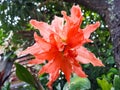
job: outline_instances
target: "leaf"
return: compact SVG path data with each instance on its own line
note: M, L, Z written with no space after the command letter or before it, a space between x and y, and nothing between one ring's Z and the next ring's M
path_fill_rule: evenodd
M112 86L111 82L110 84L104 77L101 81L98 77L97 79L97 82L99 86L100 86L102 90L111 90Z
M5 82L2 88L2 90L10 90L10 83L9 82Z
M21 65L17 63L15 63L16 69L16 74L18 78L22 81L23 81L33 86L34 87L35 87L35 83L34 78L31 74L26 68Z
M117 74L116 76L115 74L113 82L113 87L114 85L115 90L120 90L120 78Z
M84 90L92 88L91 87L91 86L90 82L88 78L81 78L77 76L76 76L72 78L70 83L68 83L70 84L66 83L63 89L64 90Z
M115 63L114 60L113 56L109 56L106 61L107 64L114 64Z

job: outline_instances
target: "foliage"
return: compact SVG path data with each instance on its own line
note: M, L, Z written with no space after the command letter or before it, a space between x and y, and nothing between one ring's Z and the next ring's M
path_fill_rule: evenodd
M98 85L100 86L102 90L110 90L112 88L112 84L110 83L105 79L104 78L101 80L97 78Z
M119 75L115 75L114 78L113 82L113 86L115 90L120 90L120 84L119 86L120 80L120 76Z
M119 75L119 71L117 69L113 68L111 68L107 73L102 75L102 76L97 78L97 82L99 86L99 88L100 86L102 90L119 90L120 88L118 84L120 81Z
M5 82L4 85L1 90L10 90L10 83L9 82Z
M38 30L35 30L30 26L29 21L30 19L34 19L42 21L46 21L46 22L50 23L54 16L54 15L61 16L60 12L63 10L67 11L69 13L70 7L71 9L72 4L63 2L62 0L1 0L0 3L0 45L5 47L6 49L6 41L8 46L7 50L8 49L13 50L15 51L21 48L26 48L26 47L31 45L34 43L33 36L33 32ZM105 67L94 67L90 64L86 65L83 65L84 69L84 70L88 75L89 76L88 79L90 82L91 86L90 90L98 90L102 88L102 90L105 90L105 89L107 85L107 89L106 90L110 88L115 88L115 90L119 90L119 88L120 88L118 84L120 81L119 71L116 68L116 67L112 53L113 49L111 44L109 30L108 32L107 26L99 15L94 12L89 10L82 6L82 10L84 17L84 21L82 24L82 28L86 26L88 24L95 23L93 22L100 21L101 23L101 27L95 32L91 35L91 39L95 42L88 44L90 45L84 45L90 49L90 51L94 52L96 56L100 58L105 65ZM65 82L66 82L63 75L62 77L63 79L59 79L53 84L54 90L59 90L61 86L64 87ZM40 76L40 80L42 83L45 89L47 89L46 84L48 77L45 73L44 75ZM9 39L8 37L12 31L14 33L10 37ZM17 71L17 73L20 73L21 69L20 71ZM23 70L22 73L27 72ZM21 78L21 75L17 75L20 76ZM71 81L72 79L74 83L74 81L72 78ZM27 81L28 83L30 82L28 81Z
M71 78L71 82L70 83L66 83L63 89L64 90L87 90L91 88L91 84L88 78L81 78L77 76L75 76Z
M35 82L34 78L28 70L21 65L17 63L15 63L16 69L16 74L19 79L26 82L31 85L35 87Z

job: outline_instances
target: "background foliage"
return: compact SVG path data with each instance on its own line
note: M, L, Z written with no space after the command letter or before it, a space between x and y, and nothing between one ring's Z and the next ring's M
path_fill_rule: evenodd
M55 15L60 16L61 16L61 10L64 10L70 13L69 11L73 4L67 3L61 0L1 0L0 3L0 45L4 47L6 51L11 50L15 52L20 49L24 49L34 43L33 36L33 32L38 30L34 30L29 23L30 18L31 19L35 19L40 21L44 21L50 23L52 19L53 19ZM60 78L53 84L54 90L62 90L64 86L64 88L68 88L68 90L73 90L72 88L76 87L77 84L79 89L83 87L84 88L79 90L111 90L111 88L115 88L115 90L119 90L120 89L119 85L117 85L120 81L119 72L117 69L113 59L112 50L113 49L111 44L109 30L108 32L107 26L102 19L98 14L85 8L86 7L81 6L84 18L81 28L83 28L88 24L94 23L94 22L98 21L102 22L100 28L93 33L92 32L91 39L95 42L85 45L90 51L94 52L96 56L100 58L105 65L105 67L94 67L90 64L84 65L83 64L84 70L88 75L89 77L84 80L82 79L75 79L79 77L76 77L74 74L72 80L71 78L71 83L73 82L77 83L75 85L71 84L70 85L66 84L65 85L66 81L63 74L61 72ZM44 88L47 89L46 84L48 79L48 75L46 74L39 77L40 81L41 81ZM34 90L29 84L26 90ZM82 86L78 84L79 82L83 82L83 86ZM20 76L19 74L19 70L18 70L16 75ZM17 69L24 67L19 67L19 65L18 65ZM24 86L19 90L23 90ZM24 78L21 77L24 82ZM30 81L28 80L27 84Z

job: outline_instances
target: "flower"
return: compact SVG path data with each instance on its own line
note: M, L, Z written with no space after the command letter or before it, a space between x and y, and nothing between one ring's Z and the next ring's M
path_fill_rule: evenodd
M36 30L37 28L42 36L43 37L38 36L35 32L34 35L35 43L34 45L29 47L24 51L21 53L26 54L31 54L35 56L35 59L30 61L29 63L32 64L39 64L44 63L47 59L48 63L47 64L43 66L39 72L39 74L48 73L49 73L49 82L46 84L51 88L52 83L59 77L59 75L60 69L65 75L65 77L68 82L70 82L70 79L71 73L75 72L78 76L83 77L87 77L87 76L82 69L81 64L85 64L90 63L94 65L95 66L104 66L101 61L97 58L95 56L92 52L88 51L83 45L86 43L91 42L93 41L89 39L91 33L95 31L100 25L99 21L94 24L88 25L83 29L80 28L82 21L83 18L81 10L79 6L77 5L73 5L73 6L71 9L71 15L69 16L68 17L65 11L63 11L61 12L63 16L63 17L54 16L56 17L54 19L50 25L44 22L40 22L35 20L30 20L30 23Z

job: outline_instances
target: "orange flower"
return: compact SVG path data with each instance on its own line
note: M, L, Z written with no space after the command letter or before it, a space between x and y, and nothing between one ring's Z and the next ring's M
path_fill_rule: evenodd
M88 25L87 24L86 28L82 29L80 27L83 18L80 7L77 5L78 6L73 6L71 9L71 16L67 16L66 12L64 11L61 12L64 18L55 16L55 18L50 25L44 22L40 22L35 20L31 20L30 23L35 28L39 30L42 37L38 36L35 32L34 37L36 42L35 43L33 46L29 47L24 51L21 53L26 54L28 54L29 53L35 56L35 59L30 61L30 64L40 64L45 62L46 59L48 62L47 64L43 66L41 70L40 69L39 74L48 73L49 73L49 81L47 85L48 85L50 88L52 84L59 76L59 71L61 70L65 75L66 80L69 82L70 82L70 77L72 72L75 72L78 76L82 77L86 77L87 76L83 71L80 65L81 64L85 64L90 63L94 65L95 66L103 66L102 62L97 58L96 58L94 54L89 51L84 47L83 46L84 44L93 41L89 39L91 33L97 29L100 25L99 21L94 24Z

